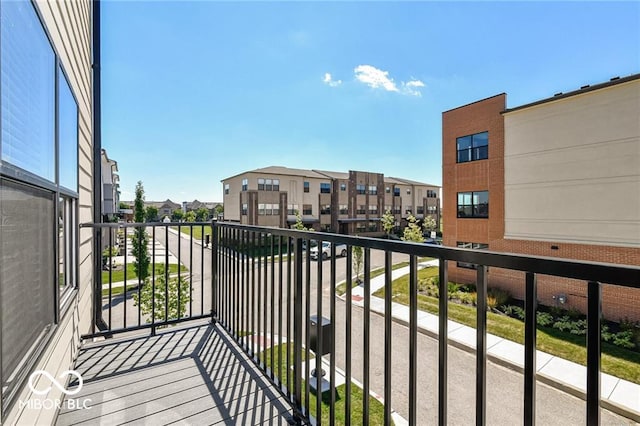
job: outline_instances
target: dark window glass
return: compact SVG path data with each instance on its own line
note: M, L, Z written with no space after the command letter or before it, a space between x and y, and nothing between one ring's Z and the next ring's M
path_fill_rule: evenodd
M341 183L340 186L340 190L342 191L346 191L346 186L348 186L344 183Z
M279 179L274 179L273 182L273 191L279 191Z
M465 242L457 242L457 247L462 248L470 249L485 250L489 248L488 244L479 243ZM457 266L461 268L472 269L477 269L477 265L475 264L464 262L457 262Z
M472 135L470 135L457 138L457 163L488 159L488 132L483 132Z
M330 193L331 185L328 183L321 183L320 186L320 192L323 193Z
M308 204L304 204L306 205L303 205L303 215L312 215L312 206Z
M258 190L265 190L265 179L263 178L259 178L258 181Z
M489 213L489 206L488 191L479 191L475 192L464 192L458 193L457 210L457 217L462 218L487 218Z
M357 194L365 194L366 192L366 186L361 184L357 184L356 186L356 190Z
M327 205L322 205L321 208L320 214L323 215L327 215L331 213L331 209L330 205L326 204Z
M305 193L309 193L310 189L310 185L309 182L305 181L306 182L303 182L304 191Z
M1 105L1 120L2 160L12 164L53 182L55 177L55 56L31 2L2 2L0 9L0 51L1 77L0 83ZM77 173L77 167L70 172Z
M400 188L396 188L398 187L394 188L394 196L400 196Z

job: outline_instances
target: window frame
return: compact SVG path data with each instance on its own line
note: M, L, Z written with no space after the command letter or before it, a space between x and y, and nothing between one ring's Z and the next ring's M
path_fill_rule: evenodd
M308 181L303 181L303 192L305 193L309 193L310 191L310 182Z
M464 242L456 241L456 248L463 248L479 250L489 250L489 243L484 243ZM466 262L456 262L456 266L460 268L476 270L477 268L477 264L470 263Z
M329 183L323 182L321 183L320 184L320 193L329 194L331 193L331 184Z
M457 218L462 219L489 219L489 190L484 190L482 191L465 191L457 193ZM474 201L476 197L476 194L486 194L486 214L479 213L479 210L483 203L476 204ZM460 202L460 196L466 196L467 194L470 198L471 204L464 203L464 198L462 205ZM470 214L466 212L467 208Z
M456 138L456 164L485 160L488 159L489 133L488 131L479 132L472 134L461 136ZM486 144L478 145L475 144L475 138L481 135L486 135ZM470 138L469 145L468 147L460 148L460 141L467 138ZM467 159L461 160L461 154L467 153ZM481 148L486 148L485 150L481 151ZM484 155L481 156L480 152Z

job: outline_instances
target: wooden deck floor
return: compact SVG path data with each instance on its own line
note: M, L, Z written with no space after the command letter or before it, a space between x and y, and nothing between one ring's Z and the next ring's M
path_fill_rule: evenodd
M286 424L291 414L290 406L227 335L216 326L203 325L175 330L168 330L153 336L114 339L85 345L81 350L74 369L82 375L84 383L79 393L66 397L81 401L88 399L86 406L91 409L61 409L57 421L58 425L95 424L109 425L132 424L167 425L172 424L192 424L197 425L214 424L237 425ZM72 382L68 390L77 389L78 383Z

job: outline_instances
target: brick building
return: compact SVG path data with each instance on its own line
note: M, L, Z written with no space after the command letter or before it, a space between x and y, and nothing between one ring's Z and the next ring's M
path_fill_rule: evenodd
M506 109L506 94L500 94L443 113L443 241L445 245L514 253L633 265L640 265L640 119L640 73L566 93L514 108ZM586 310L586 290L584 283L541 276L539 280L538 297L542 304ZM640 291L609 286L603 286L603 315L614 320L629 318L640 321ZM507 289L517 298L524 298L524 274L491 268L489 272L489 285ZM450 279L459 282L474 282L473 265L450 265Z
M428 184L395 177L386 177L380 173L359 171L339 172L316 170L293 169L285 167L273 166L245 172L223 180L224 194L224 219L252 225L290 227L296 220L297 211L305 224L317 230L348 234L379 234L383 232L379 218L388 210L394 214L398 226L402 226L410 214L421 220L426 216L434 217L439 228L440 209L439 196L440 187Z

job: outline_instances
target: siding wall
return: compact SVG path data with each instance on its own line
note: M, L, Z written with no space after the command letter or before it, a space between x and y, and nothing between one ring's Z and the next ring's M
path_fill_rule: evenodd
M36 5L52 43L66 73L73 92L78 102L79 148L79 210L78 215L79 223L92 222L92 171L93 167L92 152L92 113L91 39L92 35L91 1L87 0L76 0L72 1L37 1ZM93 280L92 263L92 231L88 229L80 229L78 237L79 241L78 262L79 260L78 290L70 307L61 318L46 349L36 368L44 370L55 376L66 370L71 369L80 343L80 335L89 331L91 323L91 288ZM6 424L52 424L57 414L56 410L21 408L17 402L9 412L6 419ZM23 402L32 399L62 399L62 393L54 386L49 394L41 397L32 394L26 385L18 399Z

